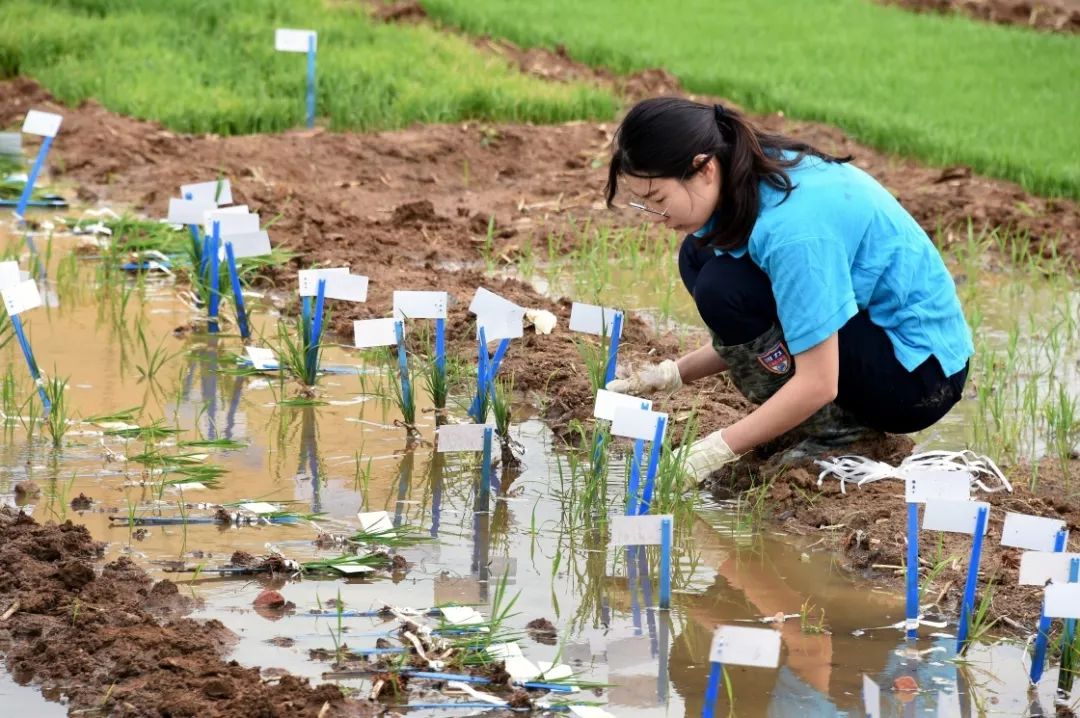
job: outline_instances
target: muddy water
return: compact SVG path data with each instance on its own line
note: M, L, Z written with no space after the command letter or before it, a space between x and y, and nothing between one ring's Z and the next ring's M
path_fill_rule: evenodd
M134 455L143 444L103 435L100 426L74 425L56 451L36 426L31 440L19 420L8 421L0 453L0 496L10 503L15 483L30 479L44 491L27 506L41 520L70 518L83 523L107 545L106 556L132 555L156 577L171 577L200 601L199 617L219 619L241 636L233 657L245 664L283 669L321 681L330 664L308 658L311 648L368 647L394 626L376 619L321 620L303 614L339 595L348 608L363 609L389 604L422 607L453 602L474 604L489 615L500 581L517 600L507 621L529 659L567 661L581 679L609 686L582 698L605 703L616 716L686 716L701 714L711 632L718 623L749 622L780 614L795 615L781 625L784 647L779 670L729 668L737 716L861 715L862 673L887 687L900 675L914 675L925 691L904 705L886 689L884 715L984 715L1029 715L1032 700L1051 715L1049 696L1028 696L1022 649L1007 645L976 645L966 669L950 662L952 641L926 636L909 655L897 630L885 627L903 618L902 596L852 583L811 540L763 531L739 507L701 502L694 518L677 527L673 607L657 611L655 564L606 549L585 526L575 526L567 459L544 425L518 406L515 436L525 448L521 473L498 472L501 488L487 511L476 511L477 464L463 455L436 455L426 446L409 451L388 403L365 392L376 380L378 369L344 347L327 350L323 363L353 367L353 373L325 375L320 381L320 407L281 406L293 390L273 377L238 377L227 372L243 345L236 336L173 338L171 331L194 318L169 279L147 280L144 296L131 299L120 322L109 319L118 289L91 292L91 260L78 281L55 287L59 306L35 310L26 317L38 362L49 374L68 378L69 416L87 416L138 406L142 426L159 419L183 429L180 439L228 438L245 443L243 450L207 450L207 461L227 470L216 488L180 493L141 486L142 471L122 461L105 461L104 453ZM321 531L354 528L356 511L386 509L397 522L418 526L432 541L402 551L413 566L404 574L356 580L232 580L165 572L172 561L214 566L237 550L263 555L269 542L294 559L338 554L317 549L311 540ZM313 525L221 527L210 525L152 527L140 532L122 520L128 513L177 515L180 503L243 500L291 501L293 511L323 514ZM48 715L41 698L0 680L0 698L20 715ZM160 340L173 356L152 379L140 379L138 367L147 364L135 338L141 325L152 350ZM254 596L271 585L297 606L291 614L265 616L252 610ZM525 623L542 616L559 628L556 642L542 642L524 632ZM20 380L19 400L32 396L18 349L8 346L2 356ZM256 313L256 330L272 334L276 317L266 308ZM621 501L623 477L613 472L608 497L613 510ZM90 510L75 512L68 503L81 493L95 500ZM432 439L431 414L421 412L421 430ZM341 681L361 692L370 687L361 678ZM463 715L462 711L431 710L412 715ZM435 692L412 699L450 701Z

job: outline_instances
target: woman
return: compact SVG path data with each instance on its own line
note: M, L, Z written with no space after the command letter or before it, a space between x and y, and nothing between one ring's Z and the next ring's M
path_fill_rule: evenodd
M790 138L761 132L737 111L677 98L652 98L633 106L616 133L607 189L609 207L621 191L652 220L686 234L678 259L682 278L712 336L712 342L675 360L668 360L608 384L609 390L634 393L668 390L726 370L739 391L759 406L743 419L694 443L688 455L688 470L698 481L755 447L798 427L807 437L792 456L812 455L857 439L868 429L894 433L915 432L936 423L961 397L973 344L950 274L925 231L879 183L849 163Z

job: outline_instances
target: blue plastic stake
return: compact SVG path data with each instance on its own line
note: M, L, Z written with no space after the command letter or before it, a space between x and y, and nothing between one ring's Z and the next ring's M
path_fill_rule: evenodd
M243 295L237 269L232 242L226 242L225 246L228 268L230 276L237 316L238 325L242 339L248 339L250 335Z
M498 371L508 349L510 341L509 338L501 340L494 354L489 358L486 352L486 341L482 344L485 370L478 374L478 392L468 412L472 417L478 413L482 394L479 388L482 376L485 389L490 391Z
M1033 685L1039 683L1044 670L1048 645L1048 635L1051 625L1051 620L1043 612L1040 616L1030 672L1030 680ZM1064 551L1068 532L1060 530L1055 538L1054 552L1059 553Z
M486 333L483 327L479 327L478 348L477 385L477 392L468 413L472 417L478 422L482 422L486 418L479 414L485 398L487 385L486 381L487 371L487 367L489 359L487 351Z
M919 616L918 558L919 554L919 538L918 503L911 502L907 504L908 510L908 537L906 595L906 635L908 640L915 640L918 634Z
M662 416L658 418L656 428L650 449L649 464L644 489L638 511L639 515L647 514L650 508L662 451L662 441L666 426L666 418Z
M412 404L411 387L409 379L407 358L402 321L395 321L395 331L402 397L405 405L408 406Z
M308 39L307 62L307 75L306 98L307 117L306 122L308 128L313 128L315 123L316 100L315 95L316 57L315 35L311 34Z
M28 340L25 334L23 326L19 315L10 315L11 323L22 351L30 373L37 389L44 408L44 413L47 416L51 410L51 405L49 401L43 385L38 367Z
M485 427L484 436L482 458L482 465L481 486L480 491L483 505L487 506L486 495L490 492L491 482L491 461L493 442L493 431L492 427Z
M198 226L197 224L189 224L188 227L192 237L193 247L196 256L198 256L201 244L201 241ZM190 193L185 193L184 198L187 200L191 200L194 196Z
M446 361L445 338L445 319L437 318L435 324L435 362L437 370L440 376L445 380L446 374L446 370L445 365Z
M21 195L15 211L16 214L25 221L25 213L34 185L47 156L54 137L44 137L38 153L29 173ZM32 252L34 249L32 240L26 237Z
M672 542L672 528L671 519L666 518L661 521L661 541L659 605L660 609L670 609L671 597L671 564Z
M644 441L639 439L634 441L634 449L632 457L630 474L627 487L626 506L626 515L633 515L637 512L638 496L640 488L641 468L644 455Z
M306 359L307 383L313 386L318 370L319 356L322 326L324 314L326 279L319 279L317 286L313 315L310 319Z
M212 238L208 250L210 255L208 260L210 292L208 313L209 319L208 329L210 333L217 333L219 329L218 323L220 295L220 267L219 263L220 231L220 222L214 221L212 227Z
M622 312L616 312L613 321L611 329L611 335L605 377L605 385L615 379L617 359L621 335L622 322L623 316Z
M988 511L985 506L979 509L977 517L969 567L959 622L957 640L957 654L962 653L967 642L969 617L973 608L981 551L986 525Z
M714 710L719 697L719 691L722 678L722 664L718 662L711 662L704 705L702 713L702 718L714 718Z

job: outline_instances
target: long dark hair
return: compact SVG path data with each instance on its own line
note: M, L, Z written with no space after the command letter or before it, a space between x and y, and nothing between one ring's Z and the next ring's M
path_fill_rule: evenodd
M784 136L762 132L739 112L719 105L707 105L676 97L658 97L641 101L630 110L616 131L605 194L608 206L613 206L620 176L687 179L697 173L705 163L694 166L694 158L702 154L717 158L721 169L721 194L713 230L699 240L701 245L724 249L733 249L746 244L758 216L760 205L759 182L763 181L784 194L784 201L796 187L787 172L809 155L830 162L849 162L852 156L837 157L820 151L810 145ZM781 151L795 152L794 157L786 157Z

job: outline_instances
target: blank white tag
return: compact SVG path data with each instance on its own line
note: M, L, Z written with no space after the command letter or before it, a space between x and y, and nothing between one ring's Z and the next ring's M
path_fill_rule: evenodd
M170 223L186 225L198 225L202 223L206 214L215 208L214 203L203 200L190 200L170 198L167 219Z
M0 132L0 155L15 158L22 162L22 135L18 132Z
M200 482L186 482L184 483L179 483L170 485L170 488L176 491L203 490L207 489L206 485Z
M654 440L658 423L662 418L666 420L668 414L664 413L628 407L621 407L616 410L611 429L612 435L648 441Z
M447 315L448 295L443 291L393 291L393 311L395 319L445 319Z
M373 567L369 566L354 564L335 564L330 566L330 568L344 575L360 575L370 573L375 570Z
M1080 559L1080 553L1060 553L1040 551L1026 551L1021 556L1018 585L1028 585L1045 586L1048 582L1061 583L1069 583L1070 563L1074 559Z
M245 352L252 363L253 368L257 370L262 370L275 369L279 368L279 364L272 349L249 346L245 348Z
M572 306L569 326L569 330L597 335L606 335L611 336L614 328L614 320L619 311L611 308L588 304L575 303Z
M477 315L477 339L480 335L480 329L484 328L484 337L487 342L519 338L523 336L523 314L516 310L506 312L482 314Z
M614 421L616 413L620 408L642 409L651 409L653 401L629 395L601 389L597 391L593 414L595 418Z
M264 231L258 231L253 233L229 235L225 243L232 245L234 256L237 259L269 255L271 252L271 248L268 233Z
M27 280L1 290L3 302L9 316L13 316L35 308L41 306L42 302L36 282L32 280Z
M672 515L641 515L639 516L612 516L610 523L610 546L658 545L662 543L662 520L667 519L672 521L672 531L674 527Z
M881 709L880 688L877 683L864 674L863 677L863 694L864 710L867 718L881 718Z
M326 277L325 298L347 301L360 302L366 302L369 282L368 276L348 274L343 275L335 274Z
M393 346L397 344L395 320L391 318L380 318L382 319L359 320L354 321L354 346L361 349L385 346Z
M514 682L524 682L534 680L540 673L539 667L523 656L513 656L505 660L505 669Z
M1010 512L1006 514L1002 532L1001 545L1020 548L1032 551L1053 551L1058 533L1067 526L1063 520L1053 519L1017 513Z
M363 512L356 514L362 531L366 533L385 533L391 531L395 528L388 512L386 511L377 511L373 512Z
M476 625L484 623L484 617L472 607L464 606L446 606L440 608L444 621L450 624L459 626L470 625Z
M521 649L517 643L494 643L487 646L486 651L489 656L495 660L506 660L512 657L519 657L523 656Z
M231 205L233 201L230 182L227 178L217 181L218 180L182 185L180 191L181 197L186 198L189 193L193 201L209 203L219 206Z
M309 49L309 38L314 41L313 46L317 51L317 32L312 30L300 29L277 29L275 33L275 50L285 52L295 52L306 53Z
M231 235L254 233L260 231L259 218L257 214L249 213L244 205L214 210L207 214L203 229L208 235L212 235L214 222L219 223L219 235L221 239Z
M971 476L967 470L958 471L930 470L907 475L905 482L905 500L909 503L924 503L930 500L951 500L956 501L969 499Z
M0 290L17 285L23 280L19 268L17 261L12 260L8 261L0 262Z
M281 510L278 506L265 502L251 502L240 504L240 508L252 513L258 514L260 515L274 513Z
M481 424L454 424L437 427L437 452L441 453L454 452L477 452L483 450L485 428L491 428Z
M975 532L978 513L980 508L986 508L988 514L986 524L987 529L989 524L989 504L985 502L969 501L935 500L925 502L925 507L922 527L924 531L939 531L961 533L973 535Z
M23 133L31 134L48 137L55 137L59 130L63 117L58 114L51 113L35 110L29 110L24 120L22 128Z
M468 308L469 312L478 315L482 314L503 312L516 309L524 313L524 309L512 302L491 291L481 287L477 289L471 302Z
M557 664L550 662L542 661L538 661L537 665L540 670L540 679L544 681L565 681L573 676L573 670L568 664Z
M777 667L779 660L781 634L777 631L770 629L733 626L719 626L714 634L711 647L709 661L728 665L737 665L772 668Z
M1072 583L1064 584L1052 583L1045 589L1045 616L1052 618L1075 619L1080 618L1080 583Z

